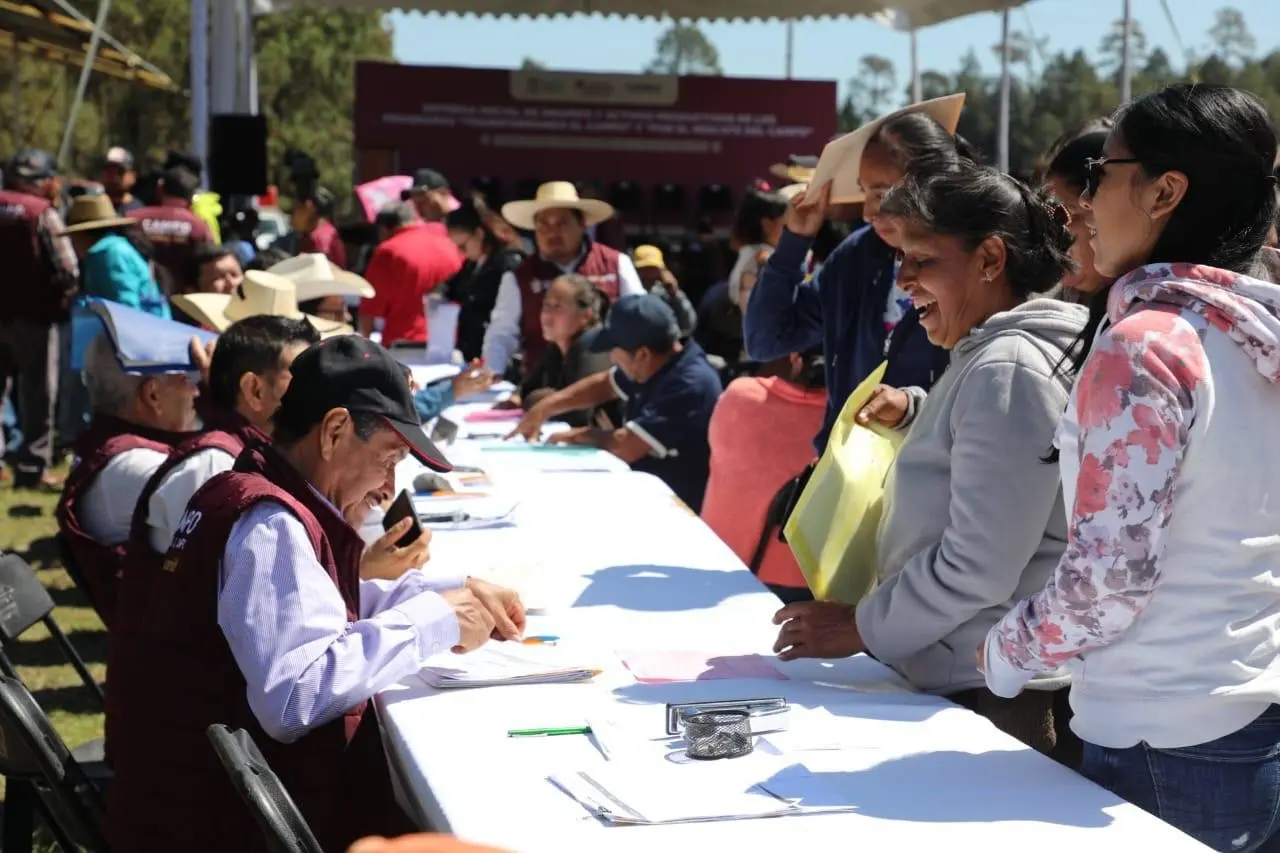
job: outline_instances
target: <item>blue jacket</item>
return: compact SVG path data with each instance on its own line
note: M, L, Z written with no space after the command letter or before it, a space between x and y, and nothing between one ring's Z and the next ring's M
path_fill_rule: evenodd
M116 302L167 319L172 319L168 302L156 283L145 259L124 236L117 234L106 234L94 243L81 262L82 293Z
M849 395L890 353L883 319L894 277L895 253L868 225L851 234L834 250L811 283L804 281L803 265L813 240L784 231L752 291L744 321L745 344L752 361L771 361L821 345L826 364L827 407L822 429L813 442L820 455L832 426ZM929 342L912 309L897 326L885 383L896 387L919 386L928 389L945 368L950 354Z

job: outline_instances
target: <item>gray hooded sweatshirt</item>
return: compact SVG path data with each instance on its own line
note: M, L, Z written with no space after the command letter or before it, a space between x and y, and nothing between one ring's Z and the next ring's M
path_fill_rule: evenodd
M951 364L927 397L921 389L907 389L913 405L900 427L910 429L886 480L884 506L878 539L878 587L856 607L859 632L869 651L923 690L944 695L986 684L977 669L975 653L990 629L1017 600L1044 587L1065 548L1067 535L1058 465L1045 463L1070 393L1070 377L1056 368L1087 320L1086 308L1049 299L1034 299L1006 312L997 313L960 340L952 351ZM1048 676L1039 687L1066 683Z

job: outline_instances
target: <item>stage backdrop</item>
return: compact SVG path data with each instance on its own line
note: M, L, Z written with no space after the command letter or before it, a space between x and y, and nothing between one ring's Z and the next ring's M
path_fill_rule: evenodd
M817 154L836 130L836 84L832 81L796 81L719 77L682 77L417 66L364 62L358 63L355 136L358 182L429 166L447 175L458 192L480 178L492 182L499 200L512 200L538 181L569 180L592 184L605 199L616 182L629 180L638 186L641 206L649 212L657 186L668 183L682 186L692 213L702 187L718 183L729 187L735 204L752 179L767 178L769 166L795 154Z

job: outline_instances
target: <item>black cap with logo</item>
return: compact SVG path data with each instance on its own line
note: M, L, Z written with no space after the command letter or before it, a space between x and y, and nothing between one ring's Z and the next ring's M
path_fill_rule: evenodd
M57 172L56 162L52 156L46 152L40 150L28 149L20 152L12 158L6 169L8 175L31 181L38 181L53 177Z
M403 366L382 346L358 335L342 335L326 339L299 354L290 367L292 378L275 417L278 423L299 435L318 425L330 410L340 408L377 416L403 439L414 456L434 471L448 472L453 468L423 430Z
M415 170L411 192L422 192L434 190L447 190L451 188L447 179L440 172L427 168Z

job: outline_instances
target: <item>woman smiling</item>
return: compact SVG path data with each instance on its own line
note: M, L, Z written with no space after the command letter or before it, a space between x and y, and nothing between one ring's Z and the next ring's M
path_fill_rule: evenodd
M1019 596L1043 586L1065 545L1066 529L1057 470L1042 461L1069 395L1070 377L1055 369L1085 324L1085 307L1030 296L1050 289L1070 268L1066 212L1042 194L997 171L973 166L951 174L909 179L885 197L881 212L898 219L903 255L898 281L914 303L930 342L951 351L951 364L931 392L881 386L859 419L909 431L886 481L884 509L877 546L880 586L856 607L837 602L807 602L785 606L774 619L783 626L775 648L783 659L848 656L866 650L926 691L946 695L991 719L999 727L1045 753L1056 747L1052 692L1031 692L1011 702L994 698L985 688L971 649ZM1047 677L1040 686L1050 690L1064 683Z
M1239 853L1276 849L1280 823L1280 507L1275 500L1280 461L1272 431L1280 416L1280 286L1262 279L1266 237L1275 220L1277 140L1272 120L1254 95L1226 87L1178 85L1137 99L1121 109L1082 199L1092 225L1095 266L1102 275L1120 276L1109 292L1106 323L1092 347L1057 437L1067 503L1069 544L1048 585L1016 606L991 632L981 654L992 692L1012 698L1033 675L1066 664L1072 667L1073 728L1084 742L1083 774L1217 850Z

